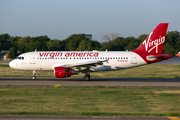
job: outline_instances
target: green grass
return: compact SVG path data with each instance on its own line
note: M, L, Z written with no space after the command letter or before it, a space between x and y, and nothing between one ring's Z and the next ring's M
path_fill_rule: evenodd
M9 67L9 65L7 64L0 64L0 67Z
M112 86L110 87L93 87L91 86L73 87L62 86L57 88L53 87L10 87L0 86L0 114L3 115L64 115L126 115L133 116L131 115L156 116L180 116L180 88L149 88L145 87L133 88L116 88Z
M104 77L109 78L180 78L180 65L174 65L170 64L172 65L154 64L149 64L151 65L147 65L134 68L121 70L117 71L108 71L102 72L104 71L98 72L93 72L91 73L91 77L95 77L102 78ZM9 65L2 65L1 63L0 68L0 76L3 77L17 77L19 76L28 77L32 76L32 71L28 71L16 70L9 67L7 66ZM54 77L54 72L52 71L36 71L36 76L39 77ZM84 75L85 74L81 73L77 75L73 75L72 77L84 77Z

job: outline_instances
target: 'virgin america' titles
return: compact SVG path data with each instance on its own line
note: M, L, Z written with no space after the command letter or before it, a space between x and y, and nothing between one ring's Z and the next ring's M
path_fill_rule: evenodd
M163 37L159 36L159 38L155 40L151 40L150 38L151 38L151 35L153 34L153 32L150 33L149 37L148 37L148 39L144 41L143 43L145 45L145 50L149 52L155 48L156 48L156 53L158 53L158 45L159 45L165 42L165 36L163 36ZM151 48L151 49L148 49L148 48ZM152 48L151 47L152 47Z
M50 58L58 57L62 57L62 53L58 52L53 52L51 53L45 52L43 53L39 53L40 57L52 57Z
M63 57L61 56L68 57L98 57L99 53L95 52L69 52L65 53L57 52L42 52L44 53L39 53L40 57L52 57L50 58L59 57Z

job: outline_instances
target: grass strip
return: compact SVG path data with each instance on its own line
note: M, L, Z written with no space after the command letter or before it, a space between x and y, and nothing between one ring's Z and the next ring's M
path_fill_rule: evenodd
M0 114L3 115L106 115L113 116L111 115L128 116L140 116L138 115L145 116L180 116L180 88L151 88L145 87L133 88L129 88L103 87L82 86L82 87L65 86L55 87L27 87L9 86L11 87L5 86L0 86Z
M179 69L180 69L180 65L171 65L153 64L149 64L151 65L142 66L134 68L121 70L117 71L108 71L102 72L104 71L98 72L93 72L91 73L91 77L95 77L102 78L106 77L107 78L180 78ZM26 71L13 69L9 67L6 65L1 64L0 67L0 77L31 77L32 75L32 71ZM36 71L36 76L39 77L54 77L54 72L52 71ZM81 73L77 75L73 75L73 77L84 77L84 75L85 74Z
M9 67L9 65L7 64L0 64L0 67Z

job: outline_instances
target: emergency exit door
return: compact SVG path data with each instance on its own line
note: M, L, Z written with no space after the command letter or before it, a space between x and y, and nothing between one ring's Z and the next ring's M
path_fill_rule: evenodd
M36 64L36 56L35 58L36 54L30 54L30 64Z

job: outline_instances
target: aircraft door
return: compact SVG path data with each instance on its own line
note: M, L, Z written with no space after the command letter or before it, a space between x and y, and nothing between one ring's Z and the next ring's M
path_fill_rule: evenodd
M36 56L35 58L36 54L30 54L30 64L36 64Z
M136 53L132 53L131 56L131 64L137 64L137 57Z

